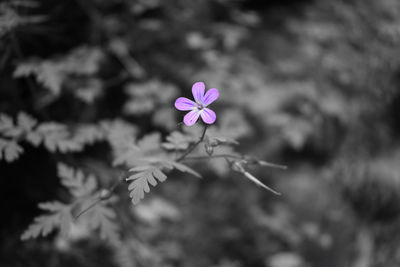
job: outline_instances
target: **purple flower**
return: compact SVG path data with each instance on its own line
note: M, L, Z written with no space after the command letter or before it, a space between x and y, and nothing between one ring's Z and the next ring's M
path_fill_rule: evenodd
M205 84L202 82L196 82L192 87L192 92L195 102L187 98L183 97L179 97L175 102L175 106L178 110L185 111L189 111L184 117L184 123L189 126L194 125L200 116L205 123L210 124L214 123L216 119L216 113L207 107L218 98L219 94L218 89L214 88L209 89L205 94Z

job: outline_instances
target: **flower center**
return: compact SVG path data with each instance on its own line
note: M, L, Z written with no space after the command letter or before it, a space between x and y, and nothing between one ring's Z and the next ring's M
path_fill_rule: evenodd
M202 104L198 103L196 103L196 106L198 110L200 110L204 109L204 106Z

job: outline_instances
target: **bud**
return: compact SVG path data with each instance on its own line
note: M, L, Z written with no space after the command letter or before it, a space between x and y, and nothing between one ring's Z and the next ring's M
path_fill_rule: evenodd
M210 156L213 154L214 150L213 146L210 145L206 143L205 146L206 153Z
M215 147L219 146L221 143L219 140L213 140L211 141L210 142L210 146Z
M110 198L111 194L111 192L107 189L102 189L100 193L100 199L103 200Z
M259 160L252 156L246 156L245 159L247 164L253 165L254 164L259 164Z
M232 170L240 173L244 173L245 171L242 165L241 161L239 161L235 160L237 161L233 161L231 165Z

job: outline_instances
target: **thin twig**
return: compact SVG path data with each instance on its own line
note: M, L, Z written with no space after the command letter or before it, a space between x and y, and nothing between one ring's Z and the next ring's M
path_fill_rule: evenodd
M203 141L208 127L209 126L205 125L201 136L199 140L195 143L190 146L180 157L176 159L176 163L177 162L184 160L186 157L188 155Z
M82 215L92 208L100 202L109 199L112 195L112 194L121 183L125 181L126 173L123 174L125 175L121 175L118 180L115 181L109 188L110 189L105 189L106 194L104 196L100 195L98 199L86 208L79 212L77 216L75 216L75 220L76 220ZM205 125L201 136L198 141L190 146L176 161L177 162L184 160L186 157L188 155L204 140L208 125Z
M100 196L98 199L86 208L81 211L76 215L74 219L76 220L80 219L78 218L85 213L96 205L104 199L101 199Z
M268 167L281 169L284 170L288 169L289 168L285 165L282 165L269 162L263 161L258 161L258 163L259 165Z
M112 184L112 185L108 190L109 195L111 196L111 193L115 191L119 184L125 181L125 176L127 175L123 174L125 175L121 175L118 180L113 183L115 184Z
M76 220L82 215L99 203L108 199L111 198L112 194L117 188L119 185L120 184L125 181L125 172L124 175L121 175L118 180L115 181L108 189L104 189L101 192L98 198L90 205L86 208L81 211L75 216L75 220ZM105 192L104 195L102 192Z
M242 159L242 157L234 155L226 154L217 154L219 155L204 156L200 156L186 157L182 160L200 160L204 159L219 158L225 158Z
M228 154L216 154L218 155L204 156L199 156L187 157L183 159L186 160L199 160L215 158L228 158L235 159L246 160L245 157ZM259 165L268 167L281 169L286 170L287 168L287 166L263 161L259 160L261 161L257 161L257 163L248 163L251 164L257 164Z

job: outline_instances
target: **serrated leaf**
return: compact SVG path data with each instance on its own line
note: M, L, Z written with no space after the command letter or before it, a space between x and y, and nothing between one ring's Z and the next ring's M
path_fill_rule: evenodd
M72 135L65 125L53 122L46 122L39 125L36 129L31 129L38 123L32 118L28 114L20 113L18 117L18 130L24 132L26 141L35 146L39 146L42 142L46 148L51 152L56 152L58 151L62 153L71 152L77 152L83 150L85 144L92 144L105 138L104 133L100 127L95 125L80 125Z
M125 147L127 143L130 144L134 142L137 131L138 131L136 127L122 120L116 120L108 121L110 120L100 121L100 127L109 143L115 148Z
M5 161L10 162L11 162L19 158L19 157L23 152L24 151L22 147L18 145L18 143L12 140L0 139L0 160L5 159Z
M172 161L171 163L173 166L173 167L182 172L190 173L191 174L199 178L203 177L200 174L191 168L181 163L176 162Z
M12 118L7 115L3 114L0 114L0 132L4 132L2 131L7 130L14 127L14 124Z
M34 131L27 133L27 134L25 138L26 140L27 141L32 144L32 145L36 147L40 145L43 139L43 136L39 133L35 131Z
M143 164L143 157L150 155L162 153L161 146L161 137L159 133L152 133L145 136L137 142L137 145L133 144L127 145L125 144L123 148L118 149L113 162L113 165L120 165L124 164L130 167L139 165Z
M14 72L14 77L25 77L33 74L37 81L50 91L54 95L59 95L64 84L72 75L89 75L94 73L97 71L99 62L102 57L101 49L86 47L79 47L76 49L72 50L69 54L62 58L42 60L38 60L36 59L18 64Z
M110 208L106 206L101 202L93 207L90 211L89 215L90 217L89 224L92 229L98 229L100 233L100 238L108 240L114 243L118 243L119 241L118 229L117 225L114 220L116 216L115 211Z
M66 235L69 231L70 226L72 222L71 207L67 205L63 204L59 202L56 205L54 201L52 204L48 203L43 203L39 204L40 207L45 209L52 210L52 213L47 215L43 215L35 218L34 221L28 228L21 236L21 240L26 240L32 238L36 238L41 235L42 236L46 236L54 230L59 229L62 235Z
M136 173L132 175L126 179L127 181L134 180L129 184L128 189L130 192L130 196L134 205L140 202L140 200L144 198L144 194L150 191L149 183L153 186L157 186L157 180L161 182L165 181L167 177L159 168L151 166L148 168L143 170Z
M37 61L39 60L31 60L31 61L20 63L16 68L14 72L13 76L17 78L22 77L26 77L30 75L34 75L37 81L52 92L53 94L57 95L60 93L64 75L57 64L49 60Z
M143 161L154 164L158 164L165 168L170 169L174 169L174 168L182 172L190 173L191 174L199 178L201 178L201 175L197 172L188 166L178 162L169 160L169 159L161 157L162 158L150 157L146 157L142 159L144 160Z
M53 201L51 202L47 202L39 203L38 206L41 209L46 211L55 212L62 209L62 208L66 205L58 201Z
M12 119L12 118L4 114L0 114L0 131L3 136L9 137L15 139L19 137L23 134L27 134L30 133L37 123L37 120L32 117L26 113L24 112L19 112L17 116L16 124Z
M135 115L147 114L150 113L156 109L158 110L160 106L164 105L172 100L176 96L178 89L174 86L158 80L151 80L147 82L139 84L128 84L125 90L130 97L130 99L125 103L124 108L124 112L128 114Z
M217 136L209 136L209 143L214 146L223 145L239 145L239 142L232 138L223 137Z
M35 69L37 68L33 61L29 62L25 62L18 64L15 70L14 69L13 77L16 78L22 77L26 77L30 75L35 73Z
M8 137L14 139L16 139L24 133L23 129L21 129L17 127L14 127L7 130L4 130L2 133L3 136Z
M151 133L147 135L146 135L141 139L139 140L137 144L144 154L147 155L153 152L157 152L160 150L161 138L161 134L159 133Z
M76 129L74 133L73 140L83 145L86 144L92 144L105 138L103 131L100 130L98 126L94 125L81 125Z
M78 198L89 195L94 192L97 187L97 182L94 176L90 175L86 178L82 171L71 168L64 164L60 163L58 165L58 175L60 179L63 186L65 186L74 197Z
M15 138L19 137L24 131L20 128L15 125L11 117L8 116L4 114L1 114L0 117L0 131L1 133L4 137Z
M189 147L190 143L197 141L197 137L195 137L191 135L187 135L183 134L180 132L175 131L170 134L166 139L167 142L162 143L162 145L165 149L172 150L185 150Z
M121 165L134 166L138 164L140 162L138 161L142 156L143 154L139 147L133 144L128 144L130 145L127 145L123 148L116 150L115 151L115 157L113 161L113 165L116 166Z
M145 165L144 166L140 166L129 169L129 172L139 172L144 171L152 167L153 166Z
M40 124L37 129L37 131L43 135L55 133L63 133L64 138L65 137L68 136L68 133L66 129L66 126L62 124L54 122L46 122L41 124Z
M50 152L54 152L59 151L63 153L70 152L75 152L83 150L83 145L78 142L71 137L65 125L49 122L51 123L44 123L39 126L36 131L41 137L43 141L45 146Z
M92 104L102 93L102 82L98 79L93 78L91 79L87 79L89 80L82 82L85 83L75 90L74 95L79 99L85 103L88 104Z
M32 117L24 112L20 112L17 117L17 126L25 132L30 132L37 124L37 120Z

